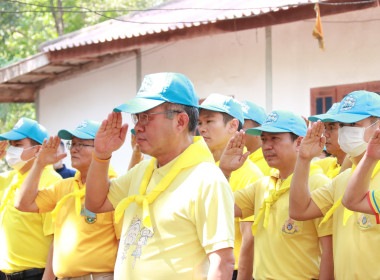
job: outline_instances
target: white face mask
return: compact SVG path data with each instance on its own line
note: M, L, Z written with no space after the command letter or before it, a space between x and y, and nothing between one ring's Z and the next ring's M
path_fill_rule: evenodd
M34 157L26 161L22 160L21 157L22 152L23 154L24 148L18 147L10 146L6 154L6 160L9 166L14 169L18 171L22 169L25 165L28 162L34 158ZM26 150L33 148L35 146L25 149Z
M376 122L367 127L356 127L344 126L339 128L339 132L338 141L339 144L341 149L347 154L352 157L355 157L360 155L365 152L366 149L368 144L364 139L364 134L366 129L376 124L378 122Z

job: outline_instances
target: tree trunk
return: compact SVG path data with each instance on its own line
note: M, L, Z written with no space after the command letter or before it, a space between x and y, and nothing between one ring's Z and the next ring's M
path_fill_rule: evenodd
M54 19L55 25L57 32L58 36L62 36L64 33L64 28L63 15L62 4L61 0L57 0L57 5L55 6L54 0L50 0L50 1L52 8L51 7L53 17Z

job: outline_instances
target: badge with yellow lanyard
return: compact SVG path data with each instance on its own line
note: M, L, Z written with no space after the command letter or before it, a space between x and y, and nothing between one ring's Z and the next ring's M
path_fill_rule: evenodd
M85 222L89 224L94 224L97 220L97 214L92 212L85 208L84 204L82 202L82 198L85 197L86 189L85 185L82 184L81 179L80 173L78 170L75 175L73 185L74 191L66 195L60 199L55 208L51 213L53 221L55 221L57 214L60 210L64 204L69 198L74 197L75 199L75 210L78 216L84 217ZM117 175L111 165L109 168L109 179L117 177Z

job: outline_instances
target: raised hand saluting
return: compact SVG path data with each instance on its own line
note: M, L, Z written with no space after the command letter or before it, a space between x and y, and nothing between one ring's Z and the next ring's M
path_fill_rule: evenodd
M53 136L55 137L50 137L49 140L45 139L41 147L38 152L36 162L42 166L44 166L55 163L66 157L67 155L66 153L60 154L58 154L58 148L60 144L61 139L57 136Z
M8 143L5 139L4 141L0 141L0 159L4 158L6 155L6 149L8 145Z
M377 160L380 160L380 128L377 128L377 129L372 137L369 142L367 148L367 157L370 158Z
M97 158L102 159L107 159L111 157L112 153L120 148L125 141L128 128L128 124L122 125L122 118L121 113L111 112L113 113L109 114L107 119L103 121L95 137L95 149L94 153Z
M307 133L303 140L302 141L299 152L299 157L303 159L310 160L315 157L320 155L324 148L326 142L326 138L322 135L324 131L324 124L319 121L312 124L311 128L308 128Z
M245 133L242 129L240 131L235 133L235 134L229 141L220 159L219 166L225 176L230 177L231 173L241 167L249 156L250 152L244 153L245 141Z

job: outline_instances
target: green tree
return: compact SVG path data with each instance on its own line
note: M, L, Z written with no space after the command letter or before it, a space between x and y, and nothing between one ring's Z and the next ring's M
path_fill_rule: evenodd
M133 0L129 1L121 0L94 0L90 1L80 0L26 0L22 1L12 0L0 0L0 67L3 67L19 60L37 53L39 45L44 42L57 37L77 30L89 26L99 23L108 19L122 16L128 14L129 10L143 9L150 6L164 2L164 0Z

